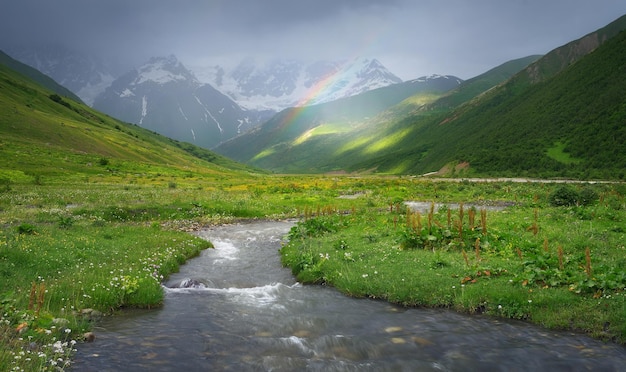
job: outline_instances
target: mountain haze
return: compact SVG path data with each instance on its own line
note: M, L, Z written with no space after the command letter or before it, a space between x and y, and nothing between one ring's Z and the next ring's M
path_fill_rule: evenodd
M119 73L120 68L97 57L58 45L45 45L13 47L6 52L17 60L32 67L49 76L81 98L87 105L92 105L97 95L104 91L112 82Z
M61 96L69 98L76 101L81 101L81 99L68 89L61 85L51 78L32 67L22 63L14 59L0 50L0 64L1 64L31 79L50 90Z

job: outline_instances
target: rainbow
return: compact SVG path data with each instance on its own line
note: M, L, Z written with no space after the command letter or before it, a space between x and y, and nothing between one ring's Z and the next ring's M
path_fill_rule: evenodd
M336 82L340 80L345 74L349 73L349 69L344 68L347 63L356 59L360 56L370 54L366 51L372 48L381 38L384 33L383 28L375 29L372 28L365 38L363 43L363 47L359 48L358 52L353 54L352 58L349 58L333 72L327 75L313 86L304 98L299 101L295 107L289 109L289 111L281 121L280 126L281 128L296 121L313 101L326 91L334 86Z
M281 121L280 128L291 123L295 122L315 99L321 95L330 88L343 76L344 71L343 64L333 72L330 73L318 82L308 91L307 95L298 102L295 107L289 109L289 111Z

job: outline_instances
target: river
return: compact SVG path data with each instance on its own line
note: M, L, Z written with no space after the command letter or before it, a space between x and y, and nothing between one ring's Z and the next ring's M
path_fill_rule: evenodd
M198 235L213 242L215 249L206 250L197 258L191 260L166 282L164 306L160 309L127 311L99 322L95 328L96 342L79 344L73 369L77 371L433 371L622 371L626 368L626 348L613 344L607 344L577 334L550 331L522 322L499 320L483 316L470 316L443 310L405 308L379 301L346 297L330 287L297 284L289 269L281 267L278 251L292 221L235 224L198 231ZM180 288L181 284L196 284L191 288Z

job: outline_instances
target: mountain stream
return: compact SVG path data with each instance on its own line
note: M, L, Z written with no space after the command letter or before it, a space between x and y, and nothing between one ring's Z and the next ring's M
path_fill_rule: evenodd
M459 314L450 311L400 307L382 301L350 298L329 287L297 284L289 269L281 267L278 251L284 236L294 223L285 221L235 224L198 231L198 235L213 242L215 246L190 261L166 282L164 307L153 310L134 310L103 319L94 329L97 337L94 343L79 344L73 369L77 371L395 371L573 371L579 370L618 371L626 367L626 347L594 340L581 335L546 330L526 323Z

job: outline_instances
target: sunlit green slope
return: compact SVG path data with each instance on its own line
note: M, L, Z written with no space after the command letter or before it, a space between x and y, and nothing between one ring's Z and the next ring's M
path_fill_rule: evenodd
M462 80L452 76L436 76L418 79L370 91L354 96L323 104L287 109L281 112L255 130L244 134L220 145L215 150L220 153L251 165L272 170L276 172L299 173L315 173L337 170L342 167L335 162L337 151L355 138L362 139L362 135L369 125L377 125L376 121L370 120L385 110L411 97L410 104L403 106L412 110L436 99L446 92L457 87Z

